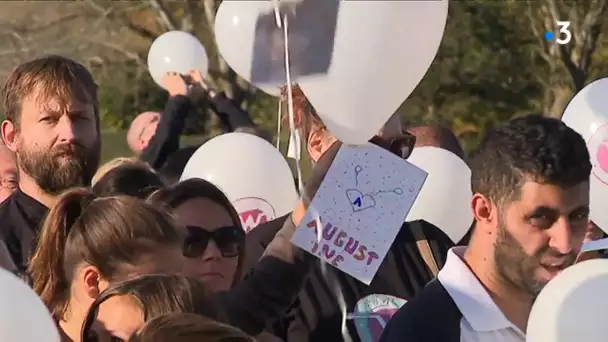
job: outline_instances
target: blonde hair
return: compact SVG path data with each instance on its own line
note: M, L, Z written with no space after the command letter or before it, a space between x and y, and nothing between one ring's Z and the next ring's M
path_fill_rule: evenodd
M93 186L106 174L111 170L117 167L124 165L136 164L148 167L151 171L153 169L146 163L142 161L136 157L118 157L111 160L100 166L93 177L91 184Z

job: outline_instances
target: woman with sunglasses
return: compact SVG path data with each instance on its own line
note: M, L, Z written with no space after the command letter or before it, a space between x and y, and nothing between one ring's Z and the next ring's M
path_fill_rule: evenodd
M245 242L245 235L238 214L224 193L212 184L202 179L192 179L181 182L171 187L159 190L150 196L148 202L166 206L170 208L179 226L183 227L187 236L184 243L184 255L187 259L184 270L185 275L199 277L210 291L218 292L226 311L229 323L252 335L258 335L268 322L278 318L290 307L305 281L309 268L317 258L291 245L291 238L300 221L304 217L309 199L314 196L339 149L339 144L334 144L315 167L304 192L306 194L282 228L268 245L255 268L242 281L242 272Z
M148 202L167 207L172 213L179 227L184 229L186 239L184 243L183 254L186 258L184 273L190 276L199 278L205 283L207 290L215 292L229 290L240 279L242 267L242 254L245 238L245 233L241 225L238 214L223 192L211 183L201 179L191 179L178 183L171 187L164 188L155 192L148 198Z

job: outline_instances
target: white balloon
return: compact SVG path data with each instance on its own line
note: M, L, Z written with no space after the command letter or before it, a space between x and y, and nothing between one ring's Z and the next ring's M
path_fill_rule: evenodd
M274 146L263 139L247 133L228 133L215 137L204 144L196 151L188 162L180 179L202 178L218 186L227 196L238 211L245 229L249 231L259 224L266 222L290 213L297 203L298 197L292 172L287 162L283 156Z
M258 17L262 13L272 12L274 8L272 1L255 1L223 1L220 5L216 14L215 23L215 37L218 48L222 56L233 70L240 76L252 84L251 75L255 36L255 29ZM271 95L276 96L280 96L280 88L285 82L281 84L255 83L254 85L263 91ZM284 67L276 71L285 73Z
M161 82L163 77L169 72L176 72L185 75L190 69L199 70L204 76L208 70L208 58L205 49L199 40L194 36L187 32L181 31L169 31L156 38L150 48L147 61L150 74L156 83L162 86Z
M25 282L4 269L0 268L0 308L0 341L38 342L42 341L49 342L60 342L60 335L50 313L40 298L29 288Z
M562 119L564 123L582 135L586 142L589 150L592 167L590 201L590 219L605 232L608 233L608 212L605 208L605 204L608 203L608 84L608 77L592 82L574 96L566 108Z
M428 172L428 176L410 211L406 217L406 221L424 220L436 226L450 237L457 244L465 235L473 222L473 216L470 206L470 201L472 196L471 185L471 170L463 160L448 150L434 147L415 147L407 161Z
M345 143L364 144L381 129L384 124L412 92L428 70L439 48L447 18L449 0L429 1L358 1L342 1L339 10L332 60L327 75L302 77L298 82L306 95L332 133Z
M608 327L606 323L606 309L608 305L608 296L606 296L606 288L608 288L608 260L597 259L583 262L567 268L546 285L534 302L528 322L526 336L526 341L533 342L556 342L605 341L608 334Z

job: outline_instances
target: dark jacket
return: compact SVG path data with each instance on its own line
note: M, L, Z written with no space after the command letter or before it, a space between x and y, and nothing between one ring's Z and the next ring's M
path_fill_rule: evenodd
M178 95L170 97L161 116L156 132L146 147L142 152L140 156L141 160L146 162L155 169L161 168L165 163L169 156L179 149L180 141L180 136L184 128L186 119L191 107L190 100L187 96Z
M172 154L176 152L180 146L180 137L184 129L187 115L191 110L191 104L190 100L187 96L178 95L169 98L161 117L155 134L141 154L140 159L146 162L157 170L163 167ZM257 127L251 119L248 113L233 104L223 93L218 93L210 102L211 107L219 117L224 133L232 132L239 127Z
M418 293L434 276L422 257L416 244L417 240L410 229L410 225L416 224L420 226L429 244L439 268L444 264L448 249L454 245L444 233L435 227L423 221L419 221L403 225L373 280L368 287L354 278L330 266L325 267L327 274L323 273L320 261L315 261L308 279L296 302L285 317L268 328L275 335L289 342L322 341L335 342L344 340L341 331L342 314L335 288L339 287L343 294L347 313L360 317L365 316L366 311L374 312L384 310L383 314L395 312L398 307ZM282 217L257 227L247 234L247 254L245 267L254 267L265 247L280 228L286 217ZM379 338L378 324L369 318L347 319L347 328L353 341L365 341Z
M19 189L0 205L0 237L4 242L11 257L18 271L25 271L33 245L48 210L46 206L24 193Z

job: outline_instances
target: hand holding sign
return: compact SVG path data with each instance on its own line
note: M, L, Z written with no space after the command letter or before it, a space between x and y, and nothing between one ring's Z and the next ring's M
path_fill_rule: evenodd
M426 178L426 172L376 145L369 144L357 147L342 145L325 176L315 178L313 189L318 189L292 240L294 244L367 284L371 281L391 245ZM331 162L327 160L321 162Z

